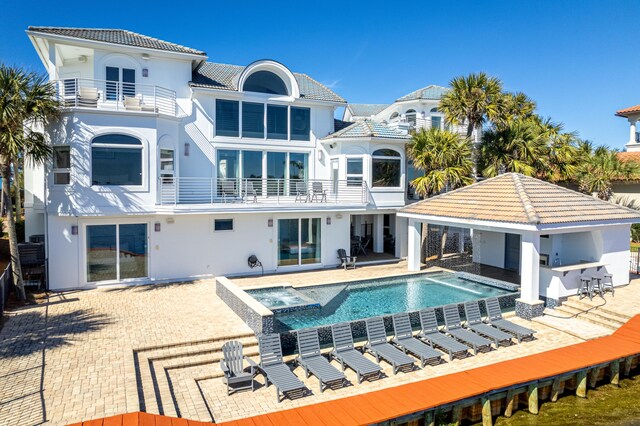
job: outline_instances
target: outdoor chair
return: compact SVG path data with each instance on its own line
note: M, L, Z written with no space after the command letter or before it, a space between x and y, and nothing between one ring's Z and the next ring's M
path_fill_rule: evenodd
M89 107L96 108L100 95L98 92L97 88L80 87L78 91L77 98L77 106L82 107Z
M338 256L341 262L341 266L346 270L349 266L353 269L357 268L356 267L356 257L354 256L347 256L346 251L345 249L339 249L337 250Z
M418 334L417 337L427 342L433 347L437 347L447 352L451 362L456 354L462 354L467 355L469 347L455 339L446 335L439 330L435 310L432 308L427 308L419 311L419 314L421 326L421 330Z
M612 294L612 296L615 296L615 290L613 285L612 276L611 274L604 274L601 278L601 283L600 283L603 296L605 292L610 291Z
M312 203L314 201L325 202L327 201L327 197L326 190L324 190L322 182L312 182L312 195L311 199Z
M582 299L585 295L589 297L591 301L593 297L592 286L592 282L591 278L585 276L581 276L577 279L579 279L579 283L578 290L577 294L579 295L579 299Z
M424 367L427 362L435 362L440 363L443 354L432 347L413 337L409 314L407 313L398 313L392 316L394 331L394 337L392 338L392 342L406 353L409 352L421 360L421 366Z
M410 357L389 343L388 344L383 318L381 317L375 317L366 319L367 342L364 347L364 349L374 355L378 363L383 359L392 365L394 376L400 368L409 366L413 367L415 360Z
M462 327L457 305L447 305L443 307L445 322L445 330L448 334L457 339L470 345L473 349L475 356L479 348L485 347L490 348L492 343L491 341L477 334Z
M307 379L310 373L314 375L319 381L319 386L321 394L330 384L340 382L345 385L346 379L344 373L332 366L328 360L321 354L318 333L316 328L308 328L297 331L297 336L298 354L297 363L304 369Z
M126 110L136 111L151 112L157 112L155 107L144 104L140 99L134 96L124 96L124 106Z
M243 194L244 199L246 202L249 198L253 198L253 202L257 204L257 192L255 189L252 181L245 181L243 184L244 189Z
M340 323L331 325L334 348L330 355L340 363L343 371L348 367L357 373L357 380L360 385L362 378L374 375L382 376L382 368L378 365L368 359L362 354L355 349L350 324L348 323Z
M474 300L475 301L468 301L464 303L464 307L466 319L466 327L479 334L493 340L496 348L499 347L500 342L511 342L512 335L498 329L482 321L481 314L478 301Z
M505 319L503 319L498 299L496 297L485 299L485 304L487 311L487 322L495 327L507 332L514 334L519 344L524 337L533 337L533 335L536 331L519 325Z
M229 341L222 345L223 358L220 362L221 369L224 375L223 379L227 387L227 394L230 395L232 391L236 391L248 389L254 390L254 380L257 364L249 358L243 355L243 346L241 342L237 341ZM249 366L249 372L245 371L244 363L245 359Z
M281 402L280 393L284 397L291 392L298 391L305 393L308 389L297 377L284 362L283 359L279 334L261 334L258 339L260 356L260 361L259 368L262 372L265 378L265 385L268 387L270 383L274 384L276 389L277 403Z
M306 182L296 182L295 188L296 194L295 202L309 202L309 193L308 191Z
M235 198L236 196L236 191L235 182L232 180L225 180L221 182L221 190L223 198L223 200L225 203L227 198Z

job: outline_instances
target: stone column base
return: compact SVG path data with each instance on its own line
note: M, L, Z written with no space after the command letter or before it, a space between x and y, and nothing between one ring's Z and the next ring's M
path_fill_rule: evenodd
M515 309L516 315L520 317L525 319L530 320L535 317L542 316L545 307L544 305L544 301L540 300L533 302L525 301L519 298L515 302Z

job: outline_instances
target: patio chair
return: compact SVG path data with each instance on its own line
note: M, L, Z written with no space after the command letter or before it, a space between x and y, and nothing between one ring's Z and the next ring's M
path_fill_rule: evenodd
M80 87L78 91L77 98L77 106L82 107L89 107L96 108L100 95L97 88Z
M325 202L327 201L327 197L326 190L324 190L322 182L312 182L312 195L311 199L312 203L314 201Z
M261 334L258 339L260 356L260 361L259 368L263 373L265 377L265 385L268 387L270 383L274 384L276 388L277 402L281 402L280 393L286 398L286 394L296 391L305 392L309 389L304 385L283 361L282 351L281 347L279 334Z
M392 316L394 331L394 336L391 342L400 347L405 353L409 352L421 360L421 366L424 367L427 362L432 362L436 361L439 363L443 355L443 354L432 347L413 337L409 314L407 313L398 313Z
M452 361L454 356L458 354L462 354L467 355L469 347L455 339L446 335L439 330L434 308L427 308L419 311L419 315L421 324L421 330L418 334L417 337L427 342L433 347L435 346L447 352L449 356L449 360Z
M464 307L466 319L466 327L477 333L493 340L496 348L499 347L500 342L511 342L512 335L498 329L488 324L485 324L482 320L478 300L468 301L464 303Z
M611 274L603 274L601 278L601 289L603 296L607 291L611 291L613 297L614 295L615 297L615 290L613 285L612 276Z
M133 96L124 96L124 106L126 110L134 111L153 112L158 112L154 106L150 106L143 103L140 98Z
M356 267L356 257L354 256L347 256L346 251L345 249L339 249L337 250L338 256L341 262L341 266L346 270L349 266L353 269L357 268Z
M533 337L533 335L536 331L519 325L505 319L503 319L498 299L494 297L485 299L485 304L487 311L487 322L495 327L507 332L514 334L519 344L524 337Z
M347 383L344 373L335 368L325 357L321 355L319 340L317 329L313 328L298 330L297 335L298 354L297 363L304 369L307 379L310 373L319 379L320 391L322 393L326 387L333 383L341 382L343 384Z
M376 361L379 363L381 358L392 364L394 376L400 368L408 366L413 367L415 360L392 345L387 340L386 333L382 316L365 319L367 334L367 342L363 348L376 357Z
M223 198L224 203L228 197L233 198L237 197L236 196L236 191L235 182L232 180L225 180L221 182L221 190Z
M448 334L457 339L470 345L473 349L475 355L477 354L478 348L486 347L490 348L492 343L491 341L477 334L462 327L457 305L447 305L443 307L445 322L445 330Z
M295 202L309 202L310 200L306 182L296 182L295 188L296 194Z
M253 202L257 204L257 192L255 189L252 181L244 181L243 185L244 189L243 194L244 200L246 201L251 197L253 198Z
M224 375L223 379L227 387L227 394L230 395L232 391L236 391L248 389L254 390L254 380L257 364L249 358L243 355L243 346L241 342L237 341L229 341L222 345L223 358L220 362L221 369ZM245 359L249 365L249 372L245 372L244 363Z
M330 355L340 363L343 370L344 371L347 366L357 373L358 384L362 383L362 378L374 375L382 376L382 368L378 365L368 359L362 354L355 349L350 324L348 323L340 323L331 325L334 348Z

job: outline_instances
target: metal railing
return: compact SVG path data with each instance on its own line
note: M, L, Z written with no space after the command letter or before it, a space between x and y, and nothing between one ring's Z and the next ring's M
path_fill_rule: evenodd
M158 203L162 205L196 204L237 203L257 203L280 204L303 203L348 204L367 204L371 202L371 195L365 182L348 182L344 180L319 180L279 179L222 179L183 177L165 177L159 178L159 190Z
M630 264L629 271L634 274L640 274L640 247L636 246L631 246L630 249Z
M172 90L157 86L135 83L112 81L71 78L67 79L54 81L58 98L64 107L73 107L92 108L138 112L150 112L176 116L177 110L176 93Z

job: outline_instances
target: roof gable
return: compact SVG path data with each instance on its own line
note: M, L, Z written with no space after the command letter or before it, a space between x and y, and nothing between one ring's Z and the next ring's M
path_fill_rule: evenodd
M395 102L401 102L405 101L425 99L426 100L439 100L443 95L449 91L448 88L436 85L430 85L423 88L417 90L399 98Z
M640 212L618 205L600 200L594 197L534 178L515 173L508 173L413 204L399 210L404 213L440 216L445 218L526 224L531 225L564 224L584 222L627 220L632 219L640 221Z
M352 116L359 117L369 117L378 114L389 106L388 104L349 104L347 107L351 110Z
M324 138L324 139L347 138L368 138L372 137L386 139L408 140L410 137L408 134L381 122L368 119L360 119L344 128Z
M136 47L179 53L191 54L195 55L206 56L205 52L162 40L126 30L118 29L82 28L58 27L47 27L29 26L28 31L74 38L78 39L108 43Z

